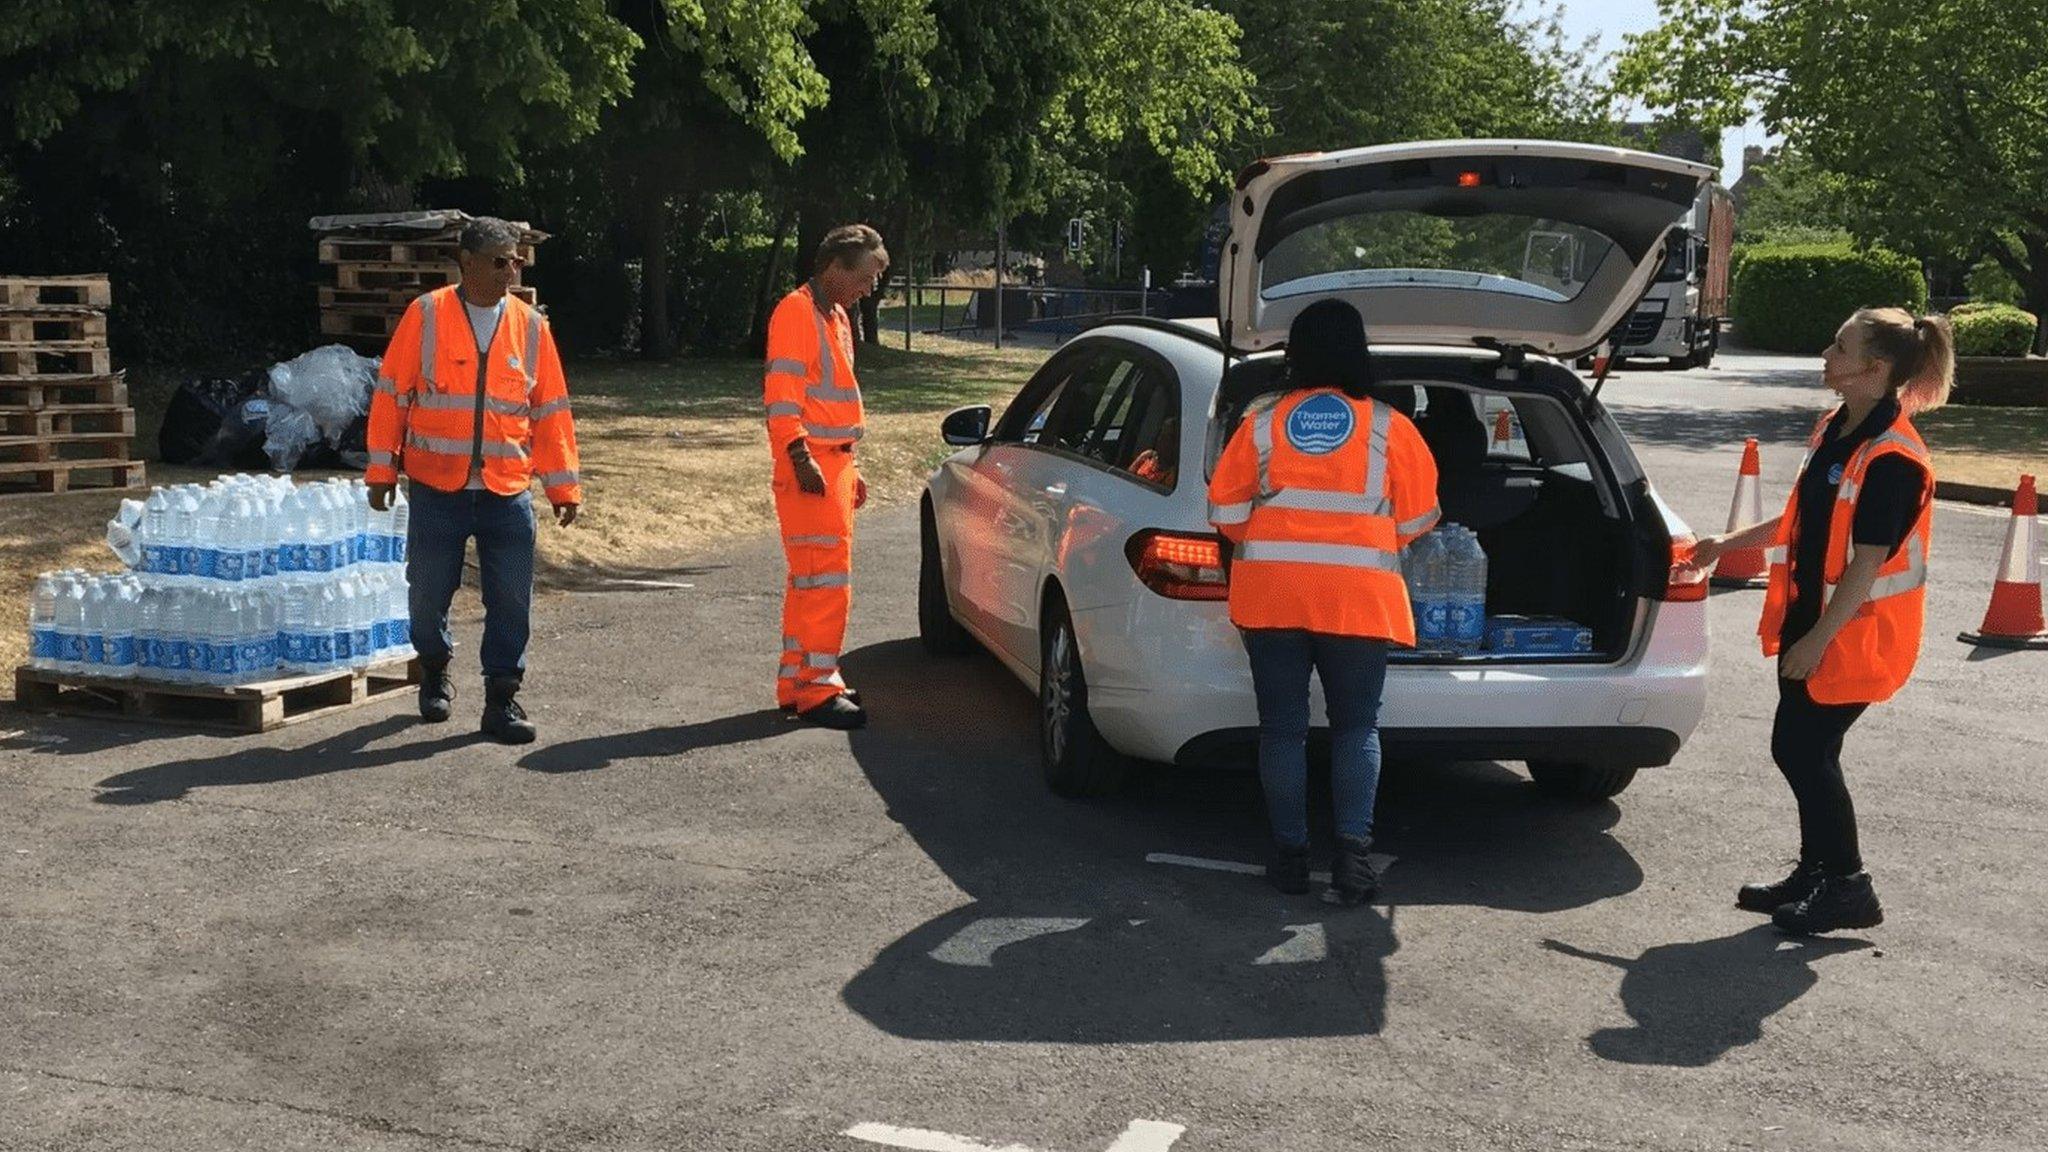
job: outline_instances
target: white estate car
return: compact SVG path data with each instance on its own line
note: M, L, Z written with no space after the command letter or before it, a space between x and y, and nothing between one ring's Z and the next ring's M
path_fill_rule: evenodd
M1690 532L1656 495L1616 424L1566 362L1596 344L1631 307L1663 260L1662 242L1712 171L1678 159L1610 148L1542 141L1442 141L1288 157L1257 163L1238 180L1214 323L1114 320L1077 336L1051 357L996 421L987 406L950 413L942 432L959 449L931 475L922 505L921 639L934 654L961 654L979 643L1041 694L1041 752L1047 784L1062 794L1097 794L1118 785L1129 760L1252 764L1257 720L1247 656L1227 616L1227 546L1207 522L1207 474L1248 401L1283 384L1279 353L1292 317L1311 301L1351 300L1365 316L1380 395L1410 412L1438 461L1443 519L1476 529L1488 555L1488 613L1562 616L1591 628L1592 652L1560 656L1393 654L1385 688L1381 731L1387 755L1524 761L1546 791L1597 798L1619 794L1640 767L1666 765L1702 718L1708 646L1704 585L1673 568ZM1571 267L1547 267L1540 284L1523 278L1529 234L1573 234Z

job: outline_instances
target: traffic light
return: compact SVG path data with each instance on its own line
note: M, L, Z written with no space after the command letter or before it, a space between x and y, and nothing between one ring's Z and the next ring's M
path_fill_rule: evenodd
M1083 220L1079 217L1070 219L1068 227L1068 245L1070 252L1079 253L1083 247Z

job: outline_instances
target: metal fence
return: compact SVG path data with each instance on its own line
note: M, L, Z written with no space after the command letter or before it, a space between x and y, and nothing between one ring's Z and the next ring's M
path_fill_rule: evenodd
M1150 314L1164 301L1166 294L1159 290L1066 288L1006 284L1001 287L962 286L936 282L907 284L899 280L888 288L881 306L880 325L883 334L902 332L905 348L911 347L913 334L990 334L999 345L1004 338L1025 335L1049 336L1061 341L1096 323L1115 316Z

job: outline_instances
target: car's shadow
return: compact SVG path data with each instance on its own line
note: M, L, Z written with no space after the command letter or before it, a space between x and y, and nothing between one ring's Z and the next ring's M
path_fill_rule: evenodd
M1147 860L1154 853L1249 864L1263 860L1266 827L1255 773L1152 770L1115 800L1069 801L1048 794L1038 774L1033 696L987 656L937 662L904 640L851 652L843 662L878 719L850 743L865 774L897 820L970 902L914 929L881 952L843 991L848 1006L891 1034L926 1039L1114 1043L1370 1034L1380 1029L1386 1000L1385 961L1396 949L1400 905L1455 903L1538 913L1576 907L1632 891L1643 877L1627 849L1606 833L1618 816L1614 804L1565 805L1540 797L1521 775L1494 764L1391 767L1381 803L1376 849L1395 856L1383 898L1370 908L1343 909L1274 892L1259 877Z

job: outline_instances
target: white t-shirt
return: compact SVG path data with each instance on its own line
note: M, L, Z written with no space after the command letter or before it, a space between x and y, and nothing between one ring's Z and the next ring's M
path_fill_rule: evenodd
M477 344L480 356L487 355L505 309L505 302L503 297L490 307L481 307L471 304L465 298L464 303ZM484 488L480 467L474 464L465 490L478 490Z

